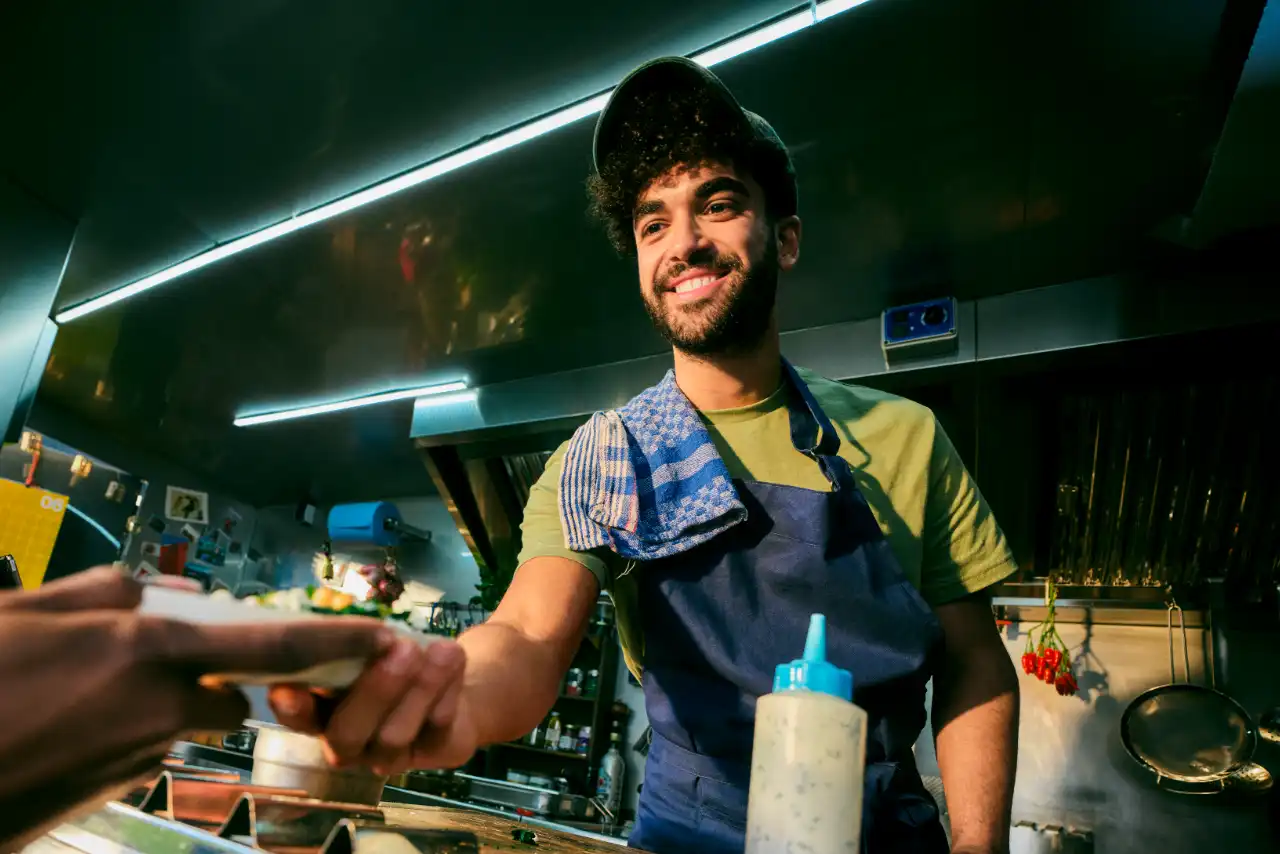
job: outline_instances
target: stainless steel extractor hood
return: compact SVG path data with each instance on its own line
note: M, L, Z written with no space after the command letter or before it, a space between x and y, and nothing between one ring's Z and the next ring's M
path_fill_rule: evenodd
M1137 275L1102 277L959 303L959 349L953 355L887 366L881 350L879 317L783 333L783 352L790 360L836 380L851 381L895 373L933 369L1099 346L1127 341L1237 327L1280 319L1280 294L1249 274L1216 272L1178 275ZM416 407L410 435L421 445L437 445L475 438L476 432L544 423L550 427L619 405L661 378L671 364L670 354L663 354L481 387L476 398L448 413L436 405Z

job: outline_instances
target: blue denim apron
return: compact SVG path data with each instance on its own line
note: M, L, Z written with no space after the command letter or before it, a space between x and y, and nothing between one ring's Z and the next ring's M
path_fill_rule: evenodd
M948 851L937 808L914 766L912 747L925 723L924 692L941 639L939 622L898 565L845 460L838 456L839 438L802 380L785 364L791 436L794 446L817 464L833 487L830 493L756 482L737 482L748 518L709 542L680 555L644 563L637 569L644 643L644 691L653 737L631 845L658 854L739 854L743 851L756 698L771 691L774 667L801 655L811 613L826 614L828 660L853 672L855 702L869 714L863 815L863 850L872 854Z

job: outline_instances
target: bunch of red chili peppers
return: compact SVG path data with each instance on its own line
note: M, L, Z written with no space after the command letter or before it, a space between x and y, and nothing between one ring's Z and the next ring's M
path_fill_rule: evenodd
M1047 615L1042 623L1028 631L1027 642L1022 659L1022 667L1027 674L1054 686L1061 696L1070 696L1076 693L1078 686L1072 670L1071 658L1066 645L1057 632L1055 623L1056 609L1056 587L1050 578L1046 583L1046 597Z

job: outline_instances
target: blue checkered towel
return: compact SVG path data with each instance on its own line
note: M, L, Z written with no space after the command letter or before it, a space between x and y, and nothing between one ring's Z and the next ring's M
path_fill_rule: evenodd
M739 498L729 474L696 410L678 387L670 370L661 382L618 409L597 414L576 431L567 448L559 486L560 515L567 548L580 552L606 546L626 559L647 560L670 556L695 547L746 518L746 509Z

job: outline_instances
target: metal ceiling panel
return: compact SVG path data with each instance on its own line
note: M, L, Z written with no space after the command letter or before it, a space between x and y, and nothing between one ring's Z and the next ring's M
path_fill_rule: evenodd
M154 271L173 260L273 222L439 156L496 130L604 89L639 62L655 54L691 52L799 5L795 0L656 0L643 4L612 4L575 0L550 5L511 1L425 3L414 0L260 0L252 2L141 0L121 5L69 0L64 2L6 4L0 15L0 66L6 80L23 80L9 91L5 122L25 132L0 138L0 167L22 177L28 187L76 217L92 215L81 230L60 299L60 308ZM119 222L133 226L135 237L120 241Z
M598 229L585 218L582 184L589 166L591 122L582 122L364 209L274 242L65 327L40 400L145 443L236 488L253 504L289 502L305 491L343 501L409 489L422 469L408 449L409 404L285 425L237 430L230 425L234 413L465 376L474 385L488 385L660 354L664 349L641 311L632 265L613 256ZM1146 264L1149 231L1181 206L1206 169L1201 122L1178 117L1187 103L1201 104L1211 69L1212 17L1161 15L1147 26L1116 4L1077 5L1074 18L1013 0L986 0L977 7L912 0L877 1L718 68L745 105L769 117L794 150L805 226L805 257L779 293L782 326L794 330L875 317L885 306L943 293L970 300ZM1131 62L1126 47L1134 38L1169 47L1177 61L1168 66Z
M1235 94L1214 154L1213 163L1192 215L1188 235L1192 243L1203 245L1242 231L1276 227L1280 222L1280 127L1280 3L1273 2L1266 5L1257 24Z
M1143 277L1102 277L962 302L957 306L958 349L952 354L887 365L881 346L881 323L879 317L783 333L782 353L795 363L841 381L869 381L896 374L1080 350L1114 344L1280 321L1280 294L1268 292L1260 296L1257 276L1219 273L1211 275ZM444 406L418 401L410 432L424 447L478 441L504 428L521 427L535 433L574 424L592 413L618 407L657 381L671 366L671 355L665 354L503 383L481 389L474 402ZM1210 287L1215 297L1211 303L1203 298Z

